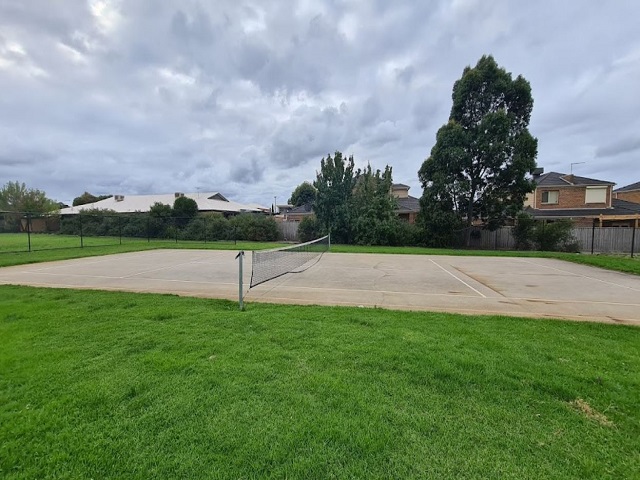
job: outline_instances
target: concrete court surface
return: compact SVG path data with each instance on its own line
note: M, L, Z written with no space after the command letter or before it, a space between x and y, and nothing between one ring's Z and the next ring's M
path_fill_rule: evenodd
M350 254L325 253L320 260L302 273L284 275L249 290L251 255L248 251L244 264L245 301L374 307L410 310L458 312L468 314L494 314L572 319L627 324L640 326L640 277L551 259L504 257ZM238 300L238 266L234 251L194 250L154 250L147 251L0 268L0 284L17 284L49 287L98 289L161 293Z

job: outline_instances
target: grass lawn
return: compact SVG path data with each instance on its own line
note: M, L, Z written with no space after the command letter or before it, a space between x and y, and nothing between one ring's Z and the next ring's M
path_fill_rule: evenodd
M0 478L520 478L638 478L640 467L640 329L623 326L525 319L400 312L371 309L311 307L249 304L243 313L231 302L158 295L63 290L0 286Z
M80 248L80 239L76 236L41 234L31 235L33 252L24 251L27 247L27 234L0 234L0 267L84 257L165 248L180 248L231 250L254 250L281 247L285 244L273 242L250 242L240 241L236 243L232 241L212 242L202 242L180 241L154 240L123 238L121 245L118 238L110 237L87 237L83 238L84 248Z

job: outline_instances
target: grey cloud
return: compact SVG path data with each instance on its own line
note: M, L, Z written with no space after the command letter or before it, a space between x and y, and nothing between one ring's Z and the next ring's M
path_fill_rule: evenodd
M640 149L640 137L633 138L627 138L614 142L608 144L602 147L597 148L596 153L596 157L608 157L617 156L621 154L634 152Z
M530 130L539 140L539 164L563 171L571 161L587 161L588 171L618 183L637 174L640 99L633 96L640 71L640 34L636 25L640 7L633 2L533 2L516 4L507 0L412 2L282 2L159 2L152 0L114 2L121 22L116 21L112 30L101 28L84 0L58 0L44 7L32 0L0 1L0 29L3 39L0 55L0 148L3 173L62 199L70 199L88 189L94 193L143 193L204 188L223 191L242 200L270 203L274 195L284 199L301 180L312 180L323 155L338 149L381 167L392 164L396 180L416 186L416 172L434 144L436 130L446 122L451 105L451 88L466 65L474 65L482 54L491 53L502 67L531 81L535 103ZM616 25L601 35L584 35L604 25ZM45 75L28 75L39 68Z
M232 181L243 184L251 184L259 182L263 179L266 166L257 159L253 158L248 161L245 161L232 167L230 177Z

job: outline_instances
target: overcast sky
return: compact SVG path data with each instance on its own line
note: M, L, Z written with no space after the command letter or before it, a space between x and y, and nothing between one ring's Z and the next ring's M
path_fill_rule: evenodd
M314 179L322 157L337 150L354 155L357 165L392 166L394 181L410 185L412 196L422 195L416 173L433 146L437 129L449 119L452 86L467 65L475 65L482 54L490 54L514 77L521 73L531 84L535 104L529 131L539 140L537 163L548 171L570 172L572 161L574 174L613 181L621 186L640 181L640 1L566 0L515 1L511 0L388 1L382 0L214 1L100 0L0 0L0 184L16 180L45 191L51 198L68 203L85 190L97 195L217 191L238 202L285 203L296 184Z

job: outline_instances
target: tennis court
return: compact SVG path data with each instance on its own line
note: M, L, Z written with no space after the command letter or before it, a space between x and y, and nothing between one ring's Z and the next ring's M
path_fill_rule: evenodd
M533 258L355 254L326 253L302 273L287 274L265 282L249 290L251 275L251 254L247 255L244 262L244 283L245 301L327 305L345 305L428 311L444 311L471 314L496 314L588 320L640 325L640 277L549 259ZM238 263L235 257L237 252L204 250L155 250L2 268L0 271L0 284L15 284L50 287L98 289L161 293L238 300Z

